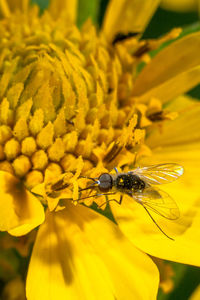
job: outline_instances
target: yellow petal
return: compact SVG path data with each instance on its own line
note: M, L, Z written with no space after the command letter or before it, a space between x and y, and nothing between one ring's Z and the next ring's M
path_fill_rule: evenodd
M200 299L200 285L198 285L198 286L192 294L189 299L190 300L196 300Z
M49 11L52 16L57 19L63 12L67 13L67 15L69 19L69 21L71 21L75 23L76 19L77 5L77 0L70 0L72 1L66 0L50 0Z
M157 223L167 235L174 239L174 241L169 239L163 234L158 229L141 205L135 202L133 198L124 197L121 206L114 202L111 205L113 214L120 228L130 241L143 251L153 256L164 259L192 265L200 266L200 260L199 255L200 247L199 242L200 236L199 231L200 221L200 212L196 213L195 207L183 215L181 217L178 221L170 221L159 216L150 211L151 214ZM176 201L179 206L180 201ZM194 219L195 212L196 214Z
M131 0L133 1L127 0L111 0L108 5L108 7L105 15L103 27L103 31L109 41L112 41L115 35L122 32L126 33L133 32L143 32L146 26L160 2L159 0Z
M137 99L141 102L146 103L153 97L155 97L159 99L164 103L174 98L179 96L181 94L186 92L191 89L198 84L199 84L200 80L200 66L197 66L179 74L176 76L149 90Z
M6 0L1 0L0 3L0 16L7 17L11 16L10 15L10 10Z
M200 125L199 121L200 107L199 103L184 97L180 97L168 107L179 112L179 117L173 121L166 121L161 128L152 132L147 140L147 142L153 153L151 157L142 160L142 163L148 165L153 164L175 162L180 164L185 168L185 173L180 179L173 183L166 185L162 185L161 189L167 192L176 202L180 210L180 218L175 221L170 221L151 212L156 221L166 234L175 239L175 241L171 241L161 233L149 217L141 205L137 204L132 197L122 200L123 206L112 203L112 210L117 222L124 233L137 247L154 256L169 260L200 266L200 258L199 256L200 246L199 242L200 236L199 228L200 224L200 211L199 207L200 201L199 183L200 173Z
M161 6L162 8L174 11L181 12L188 12L198 10L198 0L162 0L161 2Z
M165 147L169 146L174 147L183 147L187 146L192 148L192 143L200 141L200 124L199 120L200 112L200 104L198 101L194 101L191 97L184 96L180 96L175 100L169 103L166 107L167 110L174 111L178 112L178 117L174 120L170 120L163 123L161 130L156 129L148 135L147 142L148 146L152 149L156 149L160 147ZM195 151L195 148L192 149ZM179 159L179 157L176 158Z
M44 210L42 206L38 200L29 192L25 189L19 181L12 175L6 172L0 171L0 192L1 196L0 207L0 231L9 231L10 234L18 236L23 235L27 233L40 224L44 221Z
M176 88L180 94L193 87L199 80L199 71L200 59L198 50L200 46L200 32L194 33L184 37L178 40L158 53L146 67L142 71L136 80L135 85L133 91L133 96L139 96L144 97L143 101L146 101L147 97L153 96L157 97L159 96L164 99L164 101L168 100L169 98L164 96L164 93L171 93L170 98L172 98L176 96ZM184 86L180 87L183 83L186 84L186 89ZM172 89L173 93L166 89ZM196 80L195 76L198 76L198 79ZM148 93L148 96L143 95ZM160 93L157 96L156 93Z
M75 206L69 203L64 210L54 213L47 213L46 222L40 227L34 248L27 277L27 300L38 299L125 299L155 299L157 290L158 280L158 272L150 258L135 248L123 236L114 223L90 209L80 205Z

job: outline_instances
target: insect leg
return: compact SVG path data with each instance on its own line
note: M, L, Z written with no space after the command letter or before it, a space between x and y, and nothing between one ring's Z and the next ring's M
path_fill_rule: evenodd
M114 201L119 204L121 204L123 196L121 194L120 199L120 201L118 201L115 199L111 199L107 200L99 206L98 207L98 208L102 208L101 207L109 202ZM112 194L116 194L114 193L109 193ZM107 194L106 193L106 195L107 195Z
M89 179L95 182L96 182L98 178L97 177L91 178L93 177L83 176L79 176L79 178L84 178Z
M95 194L85 197L76 199L76 200L71 199L73 198L65 198L66 200L70 200L74 202L78 202L82 200L94 197L94 198L102 196L111 195L116 193L105 193L97 194L99 193Z
M99 181L96 181L94 182L87 187L82 189L79 189L79 192L90 189L93 190L91 189L95 189L96 185L99 184Z
M115 166L114 168L115 172L118 173L119 173L117 168Z
M133 166L136 167L136 160L137 162L138 153L136 151L134 159Z
M148 214L154 223L158 228L165 236L171 240L175 241L174 240L174 239L168 236L161 228L154 219L146 207L142 204L141 204Z

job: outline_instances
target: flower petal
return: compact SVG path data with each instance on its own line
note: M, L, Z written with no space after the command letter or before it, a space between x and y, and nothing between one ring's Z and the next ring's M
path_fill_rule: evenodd
M156 222L169 237L174 238L174 241L169 239L163 234L159 230L150 218L141 205L135 202L133 198L128 199L124 196L123 202L121 206L113 202L111 205L113 214L120 228L130 241L136 245L140 249L153 256L168 260L174 261L182 263L200 266L200 262L199 253L200 249L199 240L200 236L199 231L200 221L200 213L195 211L195 207L183 215L178 222L168 220L156 215L150 211L151 214Z
M2 0L1 2L0 0L0 16L7 17L11 16L10 15L10 10L9 8L6 0Z
M134 297L137 299L155 299L157 290L158 280L158 272L150 258L135 248L124 237L113 222L98 214L90 209L80 205L75 206L69 202L64 210L54 213L47 213L46 222L40 227L34 248L30 264L27 281L27 294L28 300L35 299L105 299L130 299Z
M175 121L166 121L161 129L156 130L151 134L147 140L148 145L152 148L153 156L149 158L143 159L143 164L152 164L174 162L181 164L185 170L184 175L177 181L168 185L164 185L160 188L167 192L176 202L180 210L181 216L177 221L170 221L151 213L164 232L175 239L175 241L171 241L161 233L149 217L141 205L135 203L133 198L124 199L122 207L114 203L111 204L113 213L117 222L124 233L137 247L154 256L183 263L191 264L200 266L200 259L199 254L200 250L200 246L199 242L200 236L199 228L200 224L200 211L199 207L200 201L199 183L200 171L200 125L199 121L200 107L200 103L189 100L185 97L181 97L171 104L172 110L176 107L180 115Z
M158 53L152 60L142 71L136 80L135 85L133 91L133 96L142 96L142 101L146 101L147 98L154 96L159 96L161 100L166 101L169 99L169 96L163 95L168 92L165 85L170 84L173 91L173 93L171 92L170 98L177 97L176 89L178 89L179 94L182 93L191 88L199 82L199 73L200 59L198 50L200 46L200 33L198 32L186 36L182 38L171 44ZM187 85L185 86L187 87L181 86L183 83ZM194 78L198 75L198 79ZM146 96L143 94L147 94Z
M68 17L70 21L75 22L76 20L77 4L77 0L70 0L72 1L66 0L50 0L49 11L52 16L57 19L63 12L66 12Z
M161 2L161 6L162 8L178 12L188 12L198 10L198 0L162 0Z
M44 210L42 206L38 200L28 191L24 187L19 180L9 173L0 170L0 192L1 196L0 207L0 231L9 231L10 234L18 236L23 235L27 233L40 224L44 221Z
M160 147L168 147L172 146L173 147L180 146L184 147L187 145L189 148L192 143L200 141L200 124L199 120L200 110L200 104L198 101L194 101L191 97L187 96L181 96L169 103L166 107L167 110L174 111L178 112L178 116L175 120L171 121L167 121L162 124L162 128L161 132L158 127L148 135L147 142L148 146L152 149L157 149Z
M109 2L105 17L104 19L103 30L108 40L111 41L117 33L142 32L146 26L153 14L159 4L160 0L142 0L144 1L136 0L113 0Z
M199 84L200 80L200 66L197 66L179 74L176 76L149 90L141 96L138 100L143 103L147 103L151 98L155 97L159 99L164 103L174 98L179 96L181 94L186 92L198 84Z

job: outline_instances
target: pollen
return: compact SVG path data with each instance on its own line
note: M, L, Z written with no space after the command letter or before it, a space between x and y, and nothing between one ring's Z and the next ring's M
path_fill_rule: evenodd
M31 189L41 183L42 183L44 178L43 179L43 174L42 172L37 170L34 170L30 172L26 175L25 183L28 188Z
M68 23L65 15L55 21L47 12L40 16L34 6L24 13L20 12L1 22L0 38L2 42L0 50L0 168L16 175L30 189L45 182L46 187L53 179L55 185L55 176L74 176L74 180L70 187L72 198L78 197L78 181L80 176L90 175L99 176L100 170L111 169L116 166L129 165L133 163L137 145L137 150L144 149L146 129L152 122L148 117L152 112L152 105L161 108L159 99L151 103L151 105L137 103L137 99L132 98L132 93L138 62L143 59L141 53L140 58L133 57L130 45L122 44L112 45L96 32L95 27L88 20L80 30ZM135 38L134 43L135 51L141 47L140 43Z
M29 135L27 123L26 119L23 117L21 118L17 121L13 131L14 136L18 139L17 140L21 141L26 137Z
M53 141L54 131L53 125L50 121L39 133L36 140L39 147L43 149L47 149L48 147L52 145Z
M48 157L44 150L39 150L37 151L33 154L32 159L33 168L36 169L40 170L44 170L48 163Z
M49 147L48 151L48 155L50 159L50 160L55 161L60 161L60 160L64 155L65 154L64 149L64 144L62 140L63 139L57 138L53 145Z
M29 137L26 138L22 141L21 146L21 152L25 155L30 156L34 153L35 153L37 147L36 142L34 138L29 136Z
M31 168L31 163L28 157L24 156L25 155L21 155L15 159L13 163L13 167L16 175L20 177L22 177L26 175Z
M16 158L20 152L20 143L15 139L13 138L11 139L5 143L4 152L6 156L6 157L8 160L12 160Z
M3 144L12 137L12 131L10 127L5 125L1 125L3 126L0 126L0 144Z

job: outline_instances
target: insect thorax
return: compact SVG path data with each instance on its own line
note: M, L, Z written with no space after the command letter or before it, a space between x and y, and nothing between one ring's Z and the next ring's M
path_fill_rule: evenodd
M117 189L126 192L124 191L131 192L137 192L142 191L145 187L145 182L139 178L139 176L132 174L121 174L116 177L114 184Z

